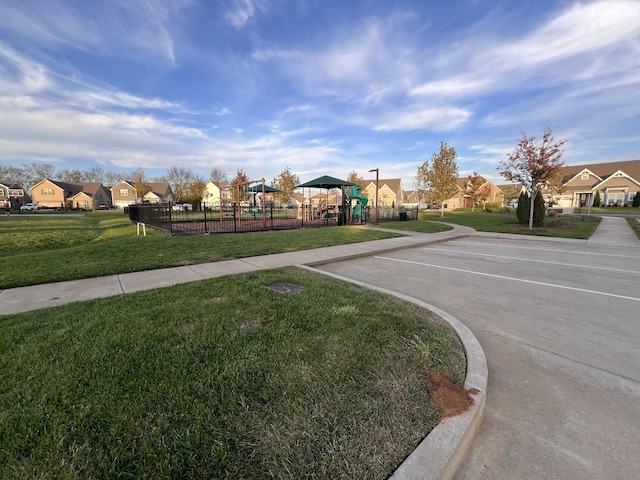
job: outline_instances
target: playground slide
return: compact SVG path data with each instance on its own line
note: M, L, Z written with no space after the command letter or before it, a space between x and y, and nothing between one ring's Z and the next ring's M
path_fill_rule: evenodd
M365 210L362 209L367 205L368 201L368 197L361 195L361 187L357 185L352 185L347 191L347 196L353 199L357 199L360 203L354 206L353 207L353 217L361 220L365 220Z

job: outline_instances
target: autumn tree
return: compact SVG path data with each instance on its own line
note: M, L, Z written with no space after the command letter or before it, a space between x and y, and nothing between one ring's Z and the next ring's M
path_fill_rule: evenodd
M78 169L64 169L57 172L56 177L60 180L66 182L77 183L85 181L83 177L83 172Z
M246 172L242 169L238 167L235 177L230 181L230 185L234 186L230 189L231 197L235 202L239 202L247 200L248 197L246 191L248 187L249 178ZM241 185L237 188L236 185Z
M171 166L165 176L161 178L161 180L170 184L175 197L175 202L187 202L186 197L191 184L196 180L196 177L190 169L182 166Z
M151 189L143 169L142 167L138 167L131 175L131 181L133 182L133 186L136 191L137 197L138 199L142 200L143 198Z
M357 172L354 170L349 173L346 179L347 182L360 186L363 191L365 187L365 181L363 177L359 176Z
M202 177L195 175L186 187L184 194L183 201L187 202L194 206L199 205L202 201L205 193L206 187L206 183Z
M563 140L555 141L551 127L546 126L543 130L542 140L538 143L534 137L529 137L523 132L514 151L509 155L508 159L499 163L498 168L500 175L509 181L522 183L528 192L531 199L535 199L538 192L559 177L559 173L564 164L561 160L563 152L561 147L567 142ZM530 201L529 217L529 230L533 230L535 201Z
M271 186L280 191L276 195L279 200L284 203L288 202L292 197L295 187L301 183L298 176L291 173L289 167L287 167L271 182Z
M458 167L456 162L457 154L455 148L450 146L445 142L441 142L439 152L432 155L430 164L428 160L418 167L416 178L418 182L430 189L433 200L441 206L441 217L444 216L444 202L455 194L458 189L457 183L458 173Z
M489 186L485 178L484 178L474 171L473 174L468 176L467 187L466 194L472 209L472 212L475 212L475 208L477 204L486 202L490 192Z

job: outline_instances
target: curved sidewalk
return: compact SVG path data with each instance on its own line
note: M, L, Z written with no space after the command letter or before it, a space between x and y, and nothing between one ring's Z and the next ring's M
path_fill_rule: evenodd
M401 231L406 236L336 246L208 263L100 277L14 288L0 291L0 314L14 314L68 303L169 286L232 274L244 273L256 270L296 265L314 266L319 264L345 260L402 249L415 247L465 237L476 232L470 227L454 226L453 230L429 234Z

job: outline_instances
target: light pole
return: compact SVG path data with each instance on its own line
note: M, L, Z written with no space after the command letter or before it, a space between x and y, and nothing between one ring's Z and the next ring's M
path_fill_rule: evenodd
M377 167L376 169L372 169L368 171L371 172L375 172L376 174L376 184L375 205L376 213L375 218L375 223L377 226L379 222L378 209L378 199L379 179L379 170Z

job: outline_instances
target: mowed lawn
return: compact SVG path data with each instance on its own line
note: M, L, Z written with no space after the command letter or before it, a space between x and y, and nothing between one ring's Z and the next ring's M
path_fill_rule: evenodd
M0 317L0 478L387 478L439 420L429 400L426 372L437 370L462 385L466 366L464 351L455 333L434 314L398 299L302 269L291 267L231 276ZM109 212L83 217L9 217L1 222L4 259L9 266L1 277L6 284L14 273L25 283L155 268L388 237L389 233L346 227L252 234L167 237L152 233L140 238L122 215ZM303 288L287 295L266 286L283 281Z
M0 478L387 478L439 420L429 401L426 372L438 370L461 384L465 374L465 355L456 334L432 313L381 293L293 267L227 277L0 317ZM304 289L285 295L266 287L275 282L288 282Z
M40 214L36 216L16 215L0 218L0 254L2 261L0 272L0 289L148 270L300 250L394 237L399 234L352 227L304 229L295 230L185 236L167 236L147 229L147 236L137 235L136 228L122 212L97 212L84 215L65 216Z

